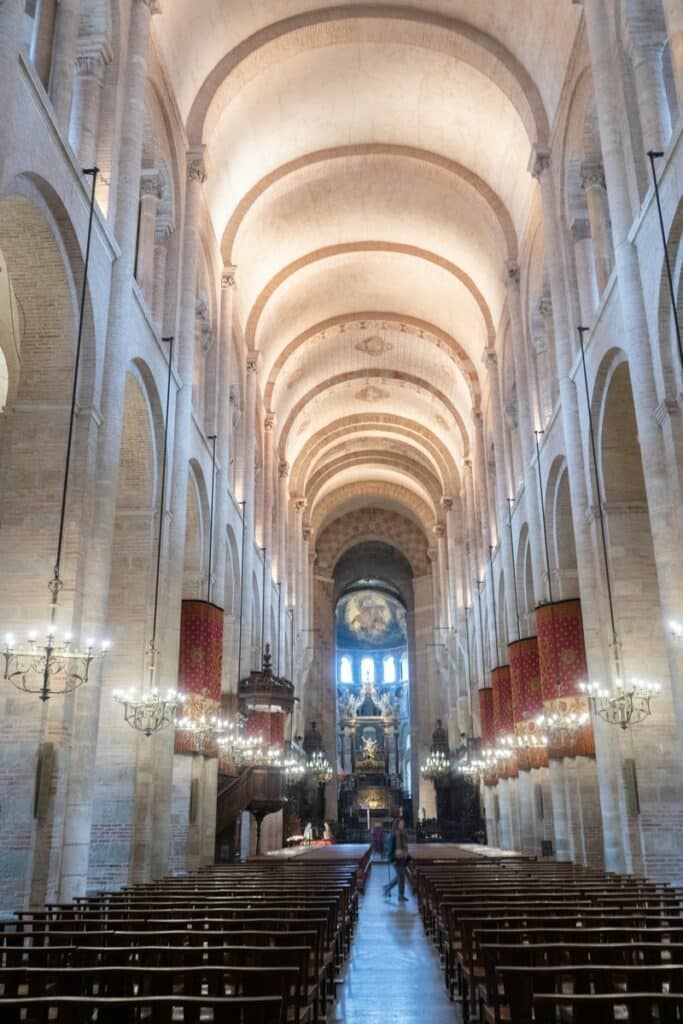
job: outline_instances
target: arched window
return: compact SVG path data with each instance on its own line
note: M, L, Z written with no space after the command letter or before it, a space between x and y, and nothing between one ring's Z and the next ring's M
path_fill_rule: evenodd
M397 681L396 676L396 661L393 655L389 655L384 658L383 663L383 683L394 683Z
M352 659L347 655L345 655L340 658L339 667L339 679L341 683L349 684L353 683L353 676Z
M408 657L405 653L401 655L400 663L401 671L401 681L407 681L409 676L408 661Z
M364 683L375 683L375 663L373 658L369 657L363 657L361 661L361 681Z

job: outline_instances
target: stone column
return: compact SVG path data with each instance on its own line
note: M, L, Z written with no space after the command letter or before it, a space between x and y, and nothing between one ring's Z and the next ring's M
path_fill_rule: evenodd
M529 528L529 538L534 590L537 603L544 599L545 589L542 584L543 578L543 543L540 498L536 474L533 464L535 423L532 414L532 398L527 360L527 348L525 340L520 291L520 272L517 263L508 261L505 266L504 278L506 285L517 394L517 410L519 435L524 474L526 510ZM499 494L500 530L509 535L507 528L507 493ZM515 621L510 616L512 608L507 596L508 621L511 625ZM511 590L506 566L506 595ZM499 489L504 483L505 475L498 478ZM499 388L495 393L497 401L501 401ZM512 573L511 561L509 568Z
M152 311L152 318L157 329L160 334L164 334L164 322L167 272L168 250L169 240L174 230L173 224L167 222L162 225L157 224L155 234L155 241L153 265Z
M460 631L459 614L459 609L463 607L462 581L460 577L457 553L456 523L453 498L444 496L441 503L444 510L446 521L446 531L448 562L448 573L450 585L449 592L450 624Z
M438 607L440 626L446 629L449 625L449 595L448 572L448 559L445 527L438 523L433 529L437 540L439 591L439 603Z
M683 113L683 7L679 0L662 0L667 30L670 52L679 110L679 121Z
M602 165L594 162L584 162L581 171L581 186L586 196L590 233L592 237L599 296L603 293L612 271L614 263L612 236L604 172Z
M591 325L599 300L595 266L589 221L585 218L575 218L572 223L570 229L573 245L579 296L580 311L583 325Z
M112 50L106 42L101 42L80 53L76 62L76 72L73 82L73 96L69 132L69 141L81 167L88 168L95 166L105 70L112 59Z
M311 622L311 609L310 605L311 585L311 562L310 543L312 531L310 525L304 524L302 530L302 630L309 630Z
M285 666L285 648L287 591L288 580L287 563L287 539L289 500L289 464L284 460L279 462L278 469L279 494L278 501L278 567L277 576L281 587L280 604L280 648L278 654L278 665L280 674L286 674L289 668Z
M671 136L671 120L664 82L662 57L666 39L666 31L662 13L641 0L626 0L625 17L628 40L627 45L633 70L644 147L645 151L665 151Z
M632 219L628 177L621 141L621 125L616 95L620 85L611 60L608 11L604 0L585 0L584 9L595 90L598 121L614 238L622 327L622 345L628 355L630 376L642 462L663 623L680 620L683 612L683 577L678 519L672 501L673 480L669 475L664 443L657 417L658 403L652 361L652 345L649 336L637 252L629 237ZM658 756L652 751L643 752L638 767L643 782L647 769L670 775L680 772L683 744L683 652L669 631L665 629L671 688L665 685L658 699L659 739ZM660 804L648 807L650 821L664 820L670 811L666 795L662 795ZM653 825L645 843L655 856L657 826ZM672 699L676 730L670 732ZM659 787L655 785L652 792L659 793Z
M215 517L214 550L216 554L214 571L215 581L212 592L214 602L225 607L226 540L226 526L228 517L230 452L230 430L232 411L230 396L230 380L232 356L232 316L235 287L235 267L225 267L221 275L221 296L218 331L217 352L217 385ZM234 606L230 610L230 618L225 620L224 627L228 640L228 631L232 632L236 610Z
M57 0L37 0L35 10L31 43L30 48L30 59L34 66L37 74L44 87L48 89L52 57L52 50L57 10Z
M0 95L2 99L2 116L0 120L0 184L2 184L5 160L12 151L16 121L14 108L21 94L19 86L19 55L23 42L24 14L25 3L21 0L1 0L0 5Z
M271 636L271 628L272 618L271 614L273 573L272 569L273 561L273 530L272 526L274 499L274 441L275 415L271 412L267 412L264 418L264 455L263 478L263 506L262 510L264 558L266 562L265 573L266 588L265 601L265 607L266 611L263 643L269 643L273 646L276 638Z
M244 547L245 555L242 570L241 593L242 623L242 649L240 653L240 678L247 676L252 668L252 600L253 590L252 583L254 560L255 535L254 531L255 517L255 470L256 448L256 399L259 356L257 352L250 351L247 355L246 368L246 386L244 418L244 428L242 436L244 467L244 477L243 498L245 502L244 527L246 534Z
M98 445L93 525L88 554L87 588L84 612L84 631L103 636L110 577L126 370L129 357L129 321L137 223L137 201L141 163L151 15L159 10L156 0L134 0L131 11L128 52L122 101L124 129L119 148L119 194L115 222L115 236L121 251L112 271L101 405L103 424ZM100 685L94 680L76 693L73 726L73 736L69 764L58 900L66 902L86 892L94 769L100 706ZM4 34L0 17L0 40Z
M511 628L516 630L515 585L510 532L507 526L508 514L503 434L504 429L497 358L495 351L486 348L484 355L488 378L492 427L494 436L496 483L496 506L500 532L499 539L504 577L504 588L507 620ZM498 639L496 635L494 645L496 653L494 660L498 665ZM492 593L492 598L497 601L497 595ZM493 590L493 578L491 584Z
M488 556L488 547L491 542L492 533L490 528L489 517L488 469L483 427L483 418L480 410L476 410L471 414L474 427L474 481L479 519L479 534L477 541L481 565L485 562Z
M66 138L70 121L74 78L76 63L79 25L81 8L81 0L60 0L57 10L53 43L50 85L50 94L57 123Z
M136 275L139 286L150 309L152 305L154 290L154 261L156 238L156 222L158 203L162 196L163 183L161 177L157 171L145 172L141 176L140 191L140 207Z
M162 624L161 682L164 687L175 687L177 680L186 524L187 496L192 429L192 390L194 355L194 318L196 297L202 187L206 177L202 150L190 150L187 155L187 173L183 222L183 241L178 336L175 347L180 385L176 396L173 443L170 458L168 556L165 568L166 589L165 614ZM173 742L172 729L155 736L153 763L150 767L151 785L136 794L136 804L140 803L140 821L153 821L150 869L153 878L162 876L168 869L170 834L170 811L171 789L169 784L173 771ZM137 847L133 872L144 878L143 867L137 863L138 857L150 858L149 852L141 842Z
M554 326L552 300L549 295L542 295L537 306L543 322L545 338L545 345L542 365L544 365L547 372L546 376L547 394L547 416L546 421L550 417L559 393L559 376L558 367L555 355L556 349L554 342Z
M583 433L579 412L576 386L570 376L575 350L571 342L561 251L559 220L555 207L555 190L549 149L536 146L532 152L530 171L540 184L543 210L543 222L554 318L553 333L559 377L561 422L564 436L563 449L566 453L585 636L589 670L592 678L605 678L608 667L605 661L600 603L595 572L595 557L586 514L589 504L581 440ZM596 731L596 743L600 773L600 790L606 854L606 867L610 870L625 870L626 862L622 839L622 822L616 795L618 773L614 737L598 724Z
M303 618L303 608L304 600L303 589L304 585L303 578L303 514L306 504L305 499L296 499L294 505L294 530L295 548L294 559L295 581L295 643L298 647L300 633L304 627Z

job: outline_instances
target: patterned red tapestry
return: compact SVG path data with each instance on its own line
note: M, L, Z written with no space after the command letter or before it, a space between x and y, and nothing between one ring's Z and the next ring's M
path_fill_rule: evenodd
M588 702L579 689L579 684L588 680L581 605L577 598L538 607L536 611L542 694L546 714L565 715L569 713L580 714L588 712ZM582 728L575 741L570 744L552 743L549 749L549 756L555 758L594 755L595 750L592 726L590 722Z
M202 600L183 600L181 614L178 683L178 688L187 698L183 713L190 717L204 713L208 717L220 714L224 614L221 608ZM182 730L176 729L175 753L192 753L195 749L191 736ZM214 750L205 751L210 754L216 754Z
M256 711L249 714L246 721L244 731L247 737L260 736L266 745L280 749L284 748L285 714L281 712Z
M504 738L513 734L514 728L510 666L504 665L493 669L491 673L493 695L494 723L496 741L500 743Z
M527 735L541 732L536 720L543 712L538 643L537 637L529 637L508 645L510 667L513 715L516 735ZM546 766L548 762L547 751L540 747L524 747L518 751L518 768L524 771Z
M482 749L492 749L495 745L494 711L493 708L493 692L492 688L489 687L479 690L480 714Z
M508 645L510 669L513 718L515 725L537 718L543 711L538 642L536 637L528 637Z
M542 696L544 701L579 694L578 683L587 681L587 669L581 607L578 598L541 606L536 609L536 615Z

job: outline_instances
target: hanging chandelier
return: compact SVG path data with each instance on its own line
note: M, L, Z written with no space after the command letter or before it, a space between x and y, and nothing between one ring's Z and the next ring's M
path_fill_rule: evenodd
M52 621L46 631L44 639L40 640L35 632L30 632L24 642L16 641L13 635L7 634L3 651L4 665L4 678L17 688L28 693L38 694L43 702L53 695L70 693L87 682L93 662L102 659L110 646L106 641L96 648L94 639L88 639L84 648L75 646L70 635L66 634L59 640ZM49 584L51 593L61 581L56 577Z
M334 776L334 770L324 751L320 750L316 750L310 756L306 766L306 772L319 784L323 785L331 782Z
M442 779L449 774L451 766L449 756L440 750L431 752L421 766L420 771L425 778L432 778L433 780Z
M193 752L204 754L212 744L224 747L233 747L235 740L236 731L234 723L229 719L225 719L215 714L208 714L197 701L196 696L193 701L194 706L191 714L186 715L176 721L176 728L188 736Z
M170 688L163 693L156 684L157 671L160 652L157 646L157 633L161 556L163 533L170 399L170 393L172 373L173 337L161 339L169 344L161 482L160 490L152 635L147 651L147 687L141 691L131 688L127 691L115 690L112 698L124 707L124 721L133 728L148 737L157 732L177 724L176 716L185 699L183 695Z
M536 717L536 723L540 729L544 731L545 745L567 749L573 747L578 739L582 730L590 721L590 715L586 711L568 711L548 712Z
M109 646L106 641L97 646L94 639L87 640L84 647L78 646L68 632L59 639L56 626L59 596L64 586L61 576L61 567L66 519L67 496L71 462L81 352L95 201L95 191L99 168L83 169L83 174L92 178L87 235L74 366L64 474L62 489L57 548L52 578L48 584L50 595L50 621L43 639L39 640L37 631L28 631L26 641L17 641L11 633L6 634L4 652L4 678L19 690L38 695L41 701L47 701L51 696L68 694L87 683L92 665L103 658Z
M625 686L619 681L610 691L595 683L581 684L581 688L588 698L593 714L612 725L617 725L624 730L632 724L639 724L651 715L651 699L660 692L661 685L640 680L633 680L630 685Z

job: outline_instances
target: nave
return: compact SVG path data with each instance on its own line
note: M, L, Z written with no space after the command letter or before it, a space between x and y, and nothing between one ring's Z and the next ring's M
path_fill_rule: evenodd
M683 897L679 888L552 861L538 861L487 847L429 844L411 846L409 871L411 895L404 904L383 894L388 865L372 858L369 846L345 844L252 859L245 864L213 867L196 873L17 914L1 924L0 1013L3 1024L140 1024L219 1022L223 1024L300 1024L327 1019L328 1024L410 1024L428 1013L431 1024L565 1022L573 1024L673 1024L683 1019Z

